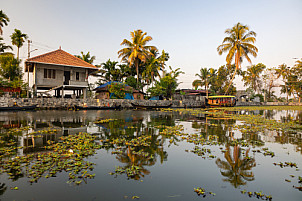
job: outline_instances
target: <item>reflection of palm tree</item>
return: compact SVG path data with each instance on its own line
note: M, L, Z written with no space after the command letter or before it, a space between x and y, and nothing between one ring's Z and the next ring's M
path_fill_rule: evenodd
M137 175L136 173L132 178L136 180L138 180L145 175L149 175L150 173L151 172L143 167L146 166L152 166L155 164L156 160L154 159L151 160L145 157L137 155L132 153L132 150L129 145L124 151L122 154L118 154L116 158L121 162L127 164L122 168L125 169L130 168L134 166L138 166L140 168Z
M3 195L7 188L6 184L4 183L0 183L0 195Z
M248 171L257 165L254 158L248 158L249 148L246 152L246 158L242 159L241 156L241 148L237 145L234 146L233 153L233 157L231 156L230 147L229 145L226 145L226 151L224 155L226 161L222 161L219 157L216 161L217 166L224 171L221 171L221 174L226 178L222 180L228 182L229 182L236 188L241 185L246 185L246 181L253 181L254 179L254 174Z

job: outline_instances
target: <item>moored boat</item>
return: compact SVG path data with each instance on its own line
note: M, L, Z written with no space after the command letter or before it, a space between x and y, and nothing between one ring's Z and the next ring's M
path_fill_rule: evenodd
M172 103L167 105L156 105L150 106L142 105L131 103L132 106L137 109L157 109L164 108L168 108L172 106Z
M235 96L225 95L219 95L215 96L209 96L207 99L207 105L211 107L232 107L236 105L236 98Z
M111 106L113 107L107 106L75 106L75 109L80 110L119 110L121 109L121 105L117 105L119 106Z
M4 107L0 107L0 111L17 111L28 110L32 110L36 109L37 105L32 105L28 106L20 106Z

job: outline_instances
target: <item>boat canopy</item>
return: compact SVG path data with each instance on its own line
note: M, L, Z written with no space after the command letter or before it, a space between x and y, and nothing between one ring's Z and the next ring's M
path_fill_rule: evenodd
M209 96L208 98L212 99L219 98L234 98L237 96L225 95L220 95L216 96Z

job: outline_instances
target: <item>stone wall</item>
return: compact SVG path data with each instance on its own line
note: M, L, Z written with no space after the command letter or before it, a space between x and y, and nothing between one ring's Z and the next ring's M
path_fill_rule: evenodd
M31 99L23 98L18 98L0 97L0 107L12 107L16 102L16 105L21 106L37 105L38 108L43 109L67 109L72 108L75 106L83 106L83 104L90 106L113 106L120 105L124 108L132 108L131 103L142 105L151 106L162 106L169 105L171 102L173 108L200 108L205 106L205 99L197 100L199 101L193 100L138 100L116 99L73 99L51 98L29 98Z

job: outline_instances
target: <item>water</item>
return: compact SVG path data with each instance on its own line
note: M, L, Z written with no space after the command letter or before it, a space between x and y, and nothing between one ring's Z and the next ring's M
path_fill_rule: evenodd
M249 196L240 191L261 192L266 195L271 195L273 200L301 200L302 192L292 186L302 186L297 180L301 173L302 162L301 149L302 145L300 128L296 128L292 131L277 130L250 130L245 133L236 126L245 125L244 121L226 116L220 118L199 112L173 111L137 111L126 110L122 111L56 111L12 112L0 113L0 127L2 138L7 143L13 139L21 148L17 153L21 156L41 152L48 139L60 143L60 136L74 135L80 132L86 132L97 137L96 143L104 146L87 159L95 164L91 173L96 175L93 179L84 179L80 185L68 182L68 173L63 171L50 178L41 178L35 183L30 183L26 173L14 180L9 179L6 173L0 174L0 200L124 200L131 200L138 196L140 200L225 200L257 200L255 195ZM301 125L302 113L298 110L276 110L274 111L240 111L235 114L251 114L277 120L280 125L284 122L294 122ZM110 143L118 139L124 139L128 142L149 135L148 146L135 146L132 150L130 145ZM58 130L57 134L45 134L34 139L26 137L26 133L42 130L50 127ZM125 170L131 166L140 167L138 174L131 177L125 173L114 174L117 166ZM159 133L166 129L162 126L171 126L170 130L180 125L183 129L180 135ZM194 134L205 139L203 146L188 142L185 138ZM27 131L19 131L19 136L6 134L9 128L21 128L26 126L32 127ZM296 162L297 167L281 167L272 163ZM199 187L204 188L206 197L198 196L194 189ZM207 150L200 156L192 152L198 148ZM243 139L249 146L245 146L241 143L234 144L233 141ZM112 119L111 121L95 124L96 120ZM264 155L266 149L264 147L276 156ZM150 155L144 156L137 154L140 150ZM213 135L218 136L211 141ZM16 186L19 190L12 190ZM250 144L254 141L254 147Z

